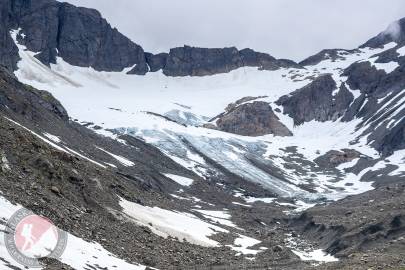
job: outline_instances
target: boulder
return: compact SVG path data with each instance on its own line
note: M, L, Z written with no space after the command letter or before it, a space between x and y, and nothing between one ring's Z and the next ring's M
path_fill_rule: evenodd
M360 153L354 150L350 149L343 149L339 151L335 150L333 150L329 151L325 154L319 157L314 160L316 164L322 168L334 168L340 165L341 164L349 162L355 159L360 157Z

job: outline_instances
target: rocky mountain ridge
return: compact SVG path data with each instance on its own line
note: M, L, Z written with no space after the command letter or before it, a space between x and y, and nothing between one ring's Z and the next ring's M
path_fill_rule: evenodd
M149 72L155 72L161 70L168 76L202 76L223 73L245 66L253 66L262 69L272 70L284 67L300 67L294 62L289 60L277 59L267 54L256 52L250 49L239 50L234 47L218 49L198 48L187 46L171 49L169 53L163 53L157 54L145 53L143 48L126 37L111 27L98 11L92 9L77 7L67 3L62 3L51 0L6 0L0 3L0 22L5 27L0 31L1 42L0 63L10 70L14 71L19 58L17 49L13 42L9 33L13 29L25 29L18 37L19 42L25 45L29 50L38 53L34 56L46 65L56 64L56 57L60 57L72 65L84 67L91 67L99 71L121 71L129 67L128 74L144 75Z

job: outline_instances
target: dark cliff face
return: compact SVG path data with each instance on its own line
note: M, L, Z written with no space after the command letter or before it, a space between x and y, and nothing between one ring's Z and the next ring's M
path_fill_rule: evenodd
M364 44L360 46L362 48L367 47L376 48L381 47L391 42L395 42L401 45L405 45L405 18L403 18L398 21L393 23L388 27L386 31L382 32L375 37L374 37L369 40Z
M39 52L37 58L45 64L55 63L56 56L60 56L67 62L75 66L92 67L97 70L110 71L120 71L124 68L139 64L145 63L144 52L142 48L111 27L106 20L102 18L99 12L93 9L81 8L65 3L61 3L50 0L14 0L9 4L11 18L9 27L13 29L21 28L25 38L19 36L19 42L27 47L30 51Z
M391 92L398 92L405 89L405 62L396 60L399 62L400 66L395 69L395 70L388 74L383 70L378 70L368 62L355 63L350 66L344 71L343 76L348 76L347 82L352 89L359 89L363 93L376 98L381 98L385 96Z
M168 76L202 76L228 72L241 67L248 66L269 70L292 67L301 68L298 64L289 60L279 60L267 54L256 52L250 49L245 49L240 51L235 48L220 48L214 49L190 47L186 46L172 49L169 53L162 53L154 55L150 53L145 53L142 47L136 44L116 30L94 9L83 8L51 0L3 0L0 4L0 64L11 70L16 70L19 58L17 49L10 35L11 30L21 29L18 42L26 46L30 51L37 52L36 58L46 65L56 62L56 56L61 57L70 64L83 67L91 67L100 71L121 71L125 68L134 67L127 73L131 74L144 75L148 72L155 72L161 70Z
M226 73L241 67L256 67L263 70L275 70L281 68L302 68L293 61L277 59L267 54L256 52L250 49L239 50L235 47L227 48L211 48L213 49L186 46L175 48L170 50L169 54L162 54L155 56L151 56L147 57L147 61L152 71L162 68L164 74L168 76L201 76L212 75L220 73Z
M348 76L347 83L352 89L359 89L362 93L369 94L373 92L376 88L378 83L386 74L384 70L378 70L368 62L361 62L355 63L348 67L343 74L343 76Z
M397 95L405 89L405 63L403 63L395 70L388 74L383 70L378 70L368 62L361 62L357 63L354 63L345 70L342 76L347 76L347 83L351 89L356 89L360 90L361 94L352 105L350 109L349 108L350 113L346 115L343 120L348 121L352 120L355 114L359 117L371 118L385 103L393 101L392 105L396 104L400 105L401 100ZM378 102L378 99L386 98L382 102Z
M355 117L363 119L364 126L370 125L363 134L370 134L368 140L374 148L378 150L383 156L390 156L394 151L405 148L405 121L403 120L405 116L405 109L401 109L405 95L404 88L405 90L405 64L402 57L393 58L392 51L389 52L381 55L383 59L388 56L393 62L395 60L400 65L395 70L388 74L382 70L378 70L368 62L355 63L350 66L344 71L343 76L347 76L347 83L351 88L360 90L361 94L352 104L345 115L342 121L352 121ZM391 116L392 121L385 121Z
M6 0L2 0L0 3L0 65L3 66L9 70L17 70L17 63L19 59L18 50L12 39L9 31L11 7L10 1Z
M185 76L189 75L194 76L198 76L211 75L215 73L223 73L228 72L235 68L242 66L242 62L239 54L237 48L214 49L194 48L187 46L171 49L164 68L163 71L165 75L172 76Z
M293 118L295 125L299 125L305 122L312 121L312 120L321 121L335 120L342 116L347 109L349 105L353 100L353 96L343 84L334 97L333 94L334 90L337 90L337 86L331 75L324 75L315 79L313 82L302 88L297 90L290 95L281 97L276 103L284 108L283 112Z

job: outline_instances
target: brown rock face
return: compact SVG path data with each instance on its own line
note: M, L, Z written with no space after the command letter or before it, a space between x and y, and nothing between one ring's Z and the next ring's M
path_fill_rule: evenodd
M360 157L360 153L354 150L350 149L343 149L340 151L332 150L327 152L325 155L318 157L315 161L318 165L324 168L334 168L344 163L349 162L355 159Z
M249 136L260 136L269 134L273 134L277 136L292 136L291 131L283 124L280 121L273 111L271 107L268 103L260 101L255 101L251 103L242 104L238 106L228 106L229 110L218 118L216 123L219 130L240 135Z

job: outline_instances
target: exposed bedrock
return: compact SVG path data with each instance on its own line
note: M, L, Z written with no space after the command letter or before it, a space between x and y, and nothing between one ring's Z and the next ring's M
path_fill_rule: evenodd
M260 101L256 101L238 104L238 100L237 102L229 105L224 113L219 116L216 121L216 126L206 125L206 127L214 127L219 130L240 135L249 136L260 136L268 134L273 134L276 136L292 136L292 132L284 125L273 111L270 105L266 102Z
M349 105L353 100L353 94L342 84L338 90L337 90L337 86L331 75L327 74L319 77L309 84L300 89L299 89L288 95L281 97L276 103L284 108L283 113L288 115L294 119L294 124L299 125L305 122L314 120L323 122L330 120L335 120L342 116L349 106ZM338 91L334 96L334 90Z

